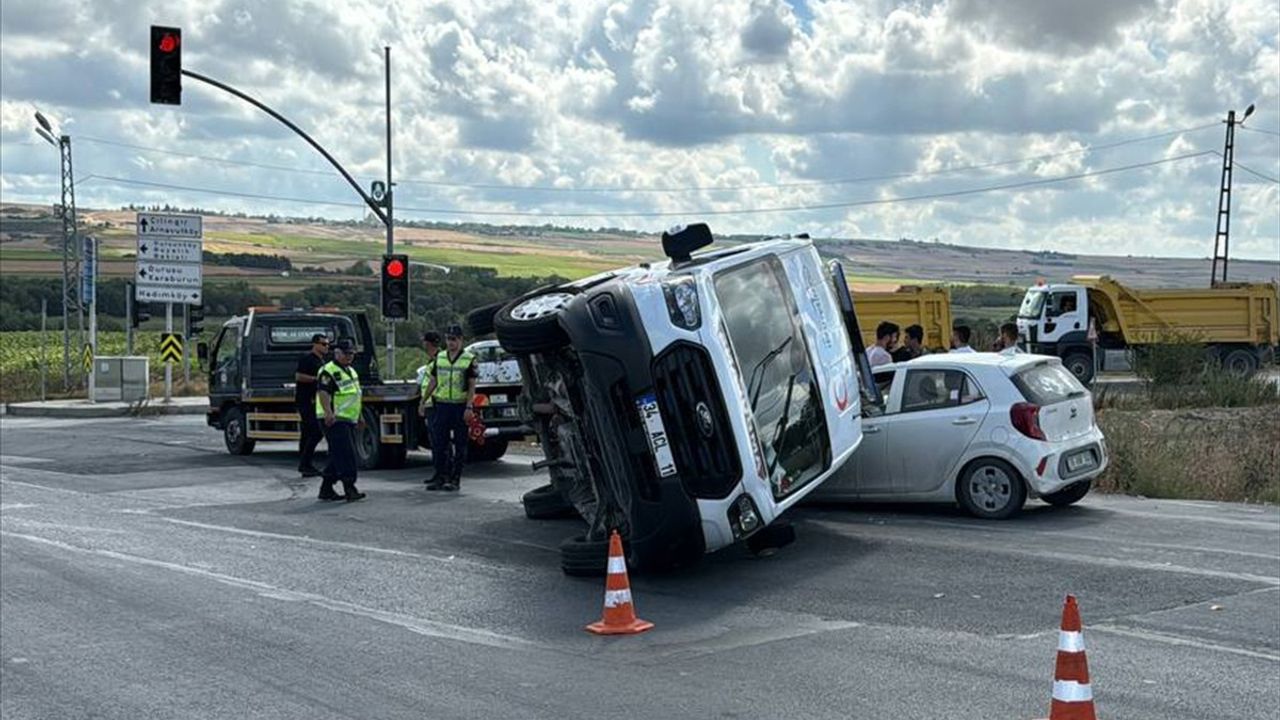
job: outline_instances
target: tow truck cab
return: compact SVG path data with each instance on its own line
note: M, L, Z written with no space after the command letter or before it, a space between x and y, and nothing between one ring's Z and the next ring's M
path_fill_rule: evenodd
M494 318L498 340L520 359L527 421L538 433L554 487L590 525L584 544L601 543L614 528L623 535L630 563L640 569L681 565L761 531L848 461L862 438L857 328L845 328L835 286L808 239L775 239L692 256L691 252L712 242L709 228L697 225L663 234L668 261L648 263L533 292L500 308ZM562 567L570 573L579 554L562 546Z

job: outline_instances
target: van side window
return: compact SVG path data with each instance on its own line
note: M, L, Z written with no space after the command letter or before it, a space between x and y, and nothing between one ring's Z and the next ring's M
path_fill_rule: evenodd
M956 370L930 369L907 370L902 402L902 412L914 412L960 406L983 399L981 391L964 372Z

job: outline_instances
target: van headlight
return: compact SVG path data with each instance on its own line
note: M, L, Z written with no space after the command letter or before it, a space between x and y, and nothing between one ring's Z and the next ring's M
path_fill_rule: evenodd
M699 328L701 324L701 318L696 280L692 277L684 276L663 282L664 295L671 322L677 326L689 330L694 330Z

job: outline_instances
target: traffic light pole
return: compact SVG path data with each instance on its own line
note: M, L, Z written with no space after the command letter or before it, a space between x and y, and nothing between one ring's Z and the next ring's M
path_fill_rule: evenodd
M386 123L386 150L387 154L386 167L385 223L386 229L386 252L389 256L394 250L393 195L392 172L392 141L390 79L390 46L384 46L385 113ZM396 321L387 319L386 339L388 372L387 379L394 379L396 374L395 351L395 333Z

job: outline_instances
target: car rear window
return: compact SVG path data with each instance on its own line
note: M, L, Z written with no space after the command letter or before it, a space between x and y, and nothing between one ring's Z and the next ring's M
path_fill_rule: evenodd
M1050 405L1074 397L1080 396L1088 392L1071 372L1059 365L1045 362L1016 373L1011 379L1027 401L1040 405Z

